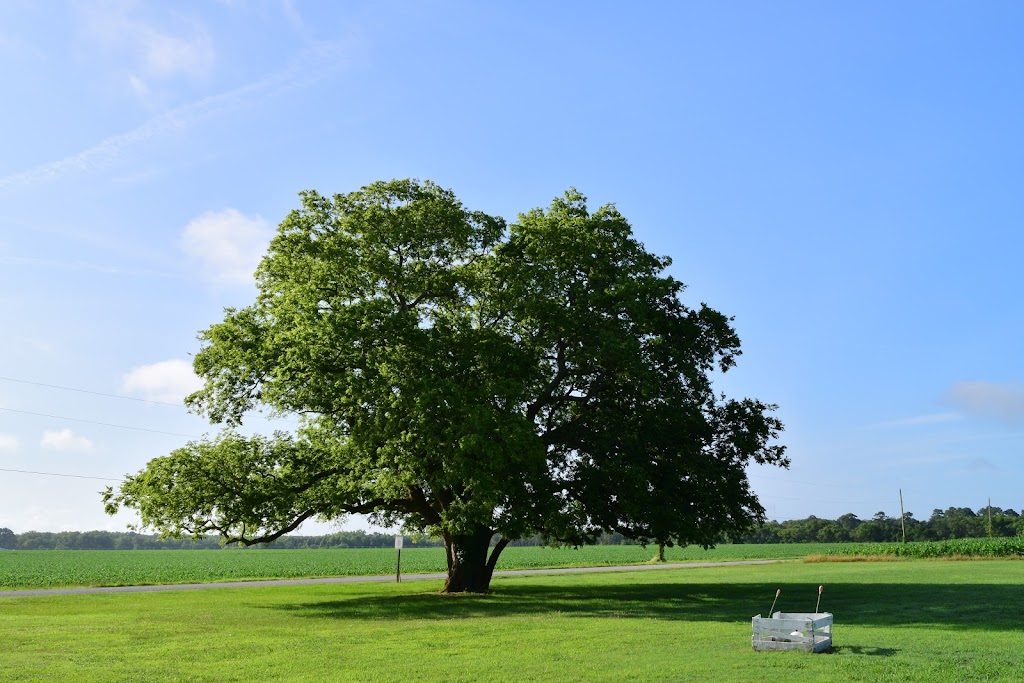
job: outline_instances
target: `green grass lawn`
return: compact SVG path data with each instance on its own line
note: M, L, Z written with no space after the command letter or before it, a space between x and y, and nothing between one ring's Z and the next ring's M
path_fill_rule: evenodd
M496 578L487 596L446 596L438 594L439 582L278 587L136 594L56 596L0 599L0 680L7 681L478 681L773 681L1024 681L1024 634L1018 613L1024 601L1024 561L920 561L861 563L805 563L625 573ZM750 617L768 611L777 587L783 591L777 607L787 611L813 611L818 584L826 585L821 609L835 613L834 650L826 654L755 652L750 647Z
M226 550L49 550L0 552L0 590L78 586L107 586L232 581L251 579L293 578L394 574L396 552L392 549ZM549 567L574 567L645 563L656 554L656 548L637 546L605 546L577 548L507 547L500 558L498 570ZM724 545L706 551L698 547L667 548L666 558L671 562L803 557L812 554L823 554L840 544ZM443 548L403 549L402 567L403 573L433 573L447 570Z

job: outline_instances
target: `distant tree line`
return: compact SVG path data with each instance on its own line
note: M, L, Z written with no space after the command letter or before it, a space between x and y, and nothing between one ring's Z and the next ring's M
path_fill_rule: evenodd
M735 539L721 539L721 543L799 543L822 542L899 542L903 537L900 519L880 512L863 521L850 512L832 520L810 516L805 519L767 522ZM126 532L95 531L81 532L28 532L16 534L7 528L0 528L0 549L43 550L215 549L224 547L216 535L198 539L163 539L158 536ZM1024 535L1024 517L1013 510L993 506L974 510L964 507L950 507L945 510L935 509L928 520L919 520L907 512L904 519L907 541L928 541L958 538L1004 537ZM317 536L286 535L269 544L251 546L253 550L264 548L369 548L394 546L394 534L356 530ZM441 539L405 536L403 546L407 548L444 546ZM609 533L597 538L600 545L628 545L637 543L617 533ZM545 545L545 539L540 535L513 541L512 546Z
M899 517L891 517L881 511L865 521L850 512L834 520L814 517L781 522L769 521L734 540L739 543L798 543L821 542L897 542L902 540L905 525L906 541L931 541L962 538L1003 537L1024 535L1024 518L1014 510L985 506L976 511L966 507L950 507L945 510L935 509L928 520L918 520L909 512L905 514L902 525Z
M163 539L159 536L125 532L95 531L41 532L33 531L17 534L6 528L0 528L0 549L35 550L123 550L146 549L216 549L224 547L217 536L209 536L199 539ZM394 534L358 531L343 531L321 536L284 536L270 544L251 546L253 550L264 548L354 548L394 547ZM430 547L444 545L439 539L404 537L403 547ZM226 546L231 549L240 546Z
M268 544L261 544L245 548L239 545L223 546L219 536L210 535L200 539L165 539L158 536L129 532L93 531L40 532L34 531L17 534L6 528L0 528L0 549L41 550L124 550L147 549L212 549L227 548L256 550L266 548L283 549L338 548L393 548L395 534L363 531L342 531L320 536L286 535ZM405 535L403 542L403 548L440 547L444 546L443 539ZM617 533L599 536L598 545L628 545L637 543ZM540 534L511 542L511 546L544 546L547 542Z

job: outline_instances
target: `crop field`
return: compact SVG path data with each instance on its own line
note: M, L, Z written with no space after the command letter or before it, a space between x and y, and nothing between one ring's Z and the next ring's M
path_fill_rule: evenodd
M102 586L195 583L255 579L292 578L394 574L396 555L394 549L368 549L254 550L223 549L219 550L139 550L117 551L52 550L0 552L0 590L78 586ZM552 567L602 566L646 563L656 554L656 548L637 546L590 546L581 548L507 547L499 559L498 570ZM715 561L768 558L791 558L828 551L830 544L802 545L725 545L706 551L698 547L670 548L665 552L667 561ZM440 548L403 549L401 559L403 573L429 573L446 571L444 550Z
M154 593L0 598L0 628L4 643L0 680L99 681L566 681L769 681L1024 681L1024 629L1020 629L1019 606L1024 603L1024 562L1011 560L907 562L804 563L616 573L496 578L488 595L445 596L433 582L299 586ZM835 614L834 649L820 654L752 651L750 617L768 611L777 588L783 589L777 608L788 611L812 611L820 584L825 585L821 609Z
M823 555L848 555L879 556L888 555L907 558L936 558L956 556L971 557L1007 557L1024 556L1024 537L1012 537L969 539L952 539L941 541L902 543L879 543L833 544L823 550Z
M395 550L377 549L241 550L145 550L111 551L53 550L0 552L0 591L36 588L169 584L248 580L394 574L395 570ZM847 556L941 557L950 555L1002 557L1024 555L1024 539L1003 538L903 544L846 543L832 544L755 544L722 545L710 550L693 547L666 549L667 562L688 562ZM643 564L657 554L654 547L630 546L590 546L578 548L507 547L499 559L498 570ZM445 572L444 550L438 547L402 550L402 572L406 574Z

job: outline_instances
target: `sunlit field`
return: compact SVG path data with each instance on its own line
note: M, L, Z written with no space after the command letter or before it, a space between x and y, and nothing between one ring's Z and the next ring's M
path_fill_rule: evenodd
M296 578L395 574L396 554L394 549L374 549L206 550L162 550L94 551L72 550L17 551L0 553L0 590L78 586L105 586L192 583L257 579ZM656 548L639 546L589 546L579 548L509 547L501 554L498 570L640 564L650 561L656 554ZM706 551L698 547L667 548L665 559L670 562L711 561L800 557L828 552L834 544L800 544L796 545L724 545ZM443 548L403 549L401 556L402 573L433 573L447 570Z
M0 553L0 590L86 586L136 586L160 584L184 584L251 580L320 578L394 574L395 570L395 550L380 548L343 548L302 550L23 550ZM581 548L549 548L539 547L505 548L497 569L530 569L548 567L604 566L622 564L640 564L650 561L657 552L657 548L638 546L589 546ZM798 544L794 545L725 545L709 550L694 547L666 549L666 560L670 562L690 562L797 558L834 551L838 547L856 547L861 544ZM430 573L446 570L442 548L413 548L401 551L401 573Z
M394 549L367 549L223 550L35 551L0 552L0 590L86 586L110 586L195 583L229 581L395 574L397 557ZM935 543L882 544L860 543L810 544L722 545L706 551L698 547L667 548L667 562L733 561L752 559L840 559L851 556L886 558L961 556L1019 556L1024 550L1021 538L957 540ZM579 548L507 547L501 556L497 570L642 564L653 560L657 548L638 546L589 546ZM443 548L403 549L400 566L404 574L444 572L446 568Z
M0 680L99 681L672 681L1024 681L1024 629L1020 629L1019 606L1024 603L1024 562L1003 560L965 561L910 560L889 562L801 563L616 573L496 578L488 595L441 595L433 582L300 586L151 593L3 598L0 602L0 631L5 635ZM750 617L769 610L777 588L782 588L777 610L811 611L823 583L821 610L835 614L834 649L826 654L752 651Z
M0 553L0 590L72 587L207 583L229 581L339 577L394 574L395 570L395 550L378 548L345 548L339 549L289 550L25 550ZM666 549L667 562L704 562L761 559L831 558L850 555L883 556L898 554L935 557L940 546L953 555L983 555L1006 550L1021 552L1019 541L994 539L933 544L803 544L777 545L725 545L709 550L694 547ZM656 553L656 548L639 546L590 546L581 548L547 548L541 547L505 548L497 569L597 566L647 563ZM431 573L446 570L442 548L414 548L401 551L401 573Z

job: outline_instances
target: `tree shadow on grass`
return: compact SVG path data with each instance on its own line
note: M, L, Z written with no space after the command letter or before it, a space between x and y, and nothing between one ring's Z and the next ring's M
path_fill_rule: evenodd
M748 621L756 614L767 614L779 583L761 584L622 583L569 586L565 585L522 584L504 585L488 595L446 595L434 593L387 595L368 593L355 594L350 598L267 606L315 618L386 620L447 620L555 614L583 617L727 622ZM988 584L942 584L832 583L820 609L835 614L836 625L923 625L961 629L1016 630L1019 626L1019 605L1024 603L1024 585ZM782 597L775 609L792 612L813 611L817 592L804 584L782 584Z
M825 654L846 654L866 656L874 656L889 657L898 654L899 650L893 648L889 648L849 645L832 646L830 649L825 651Z

